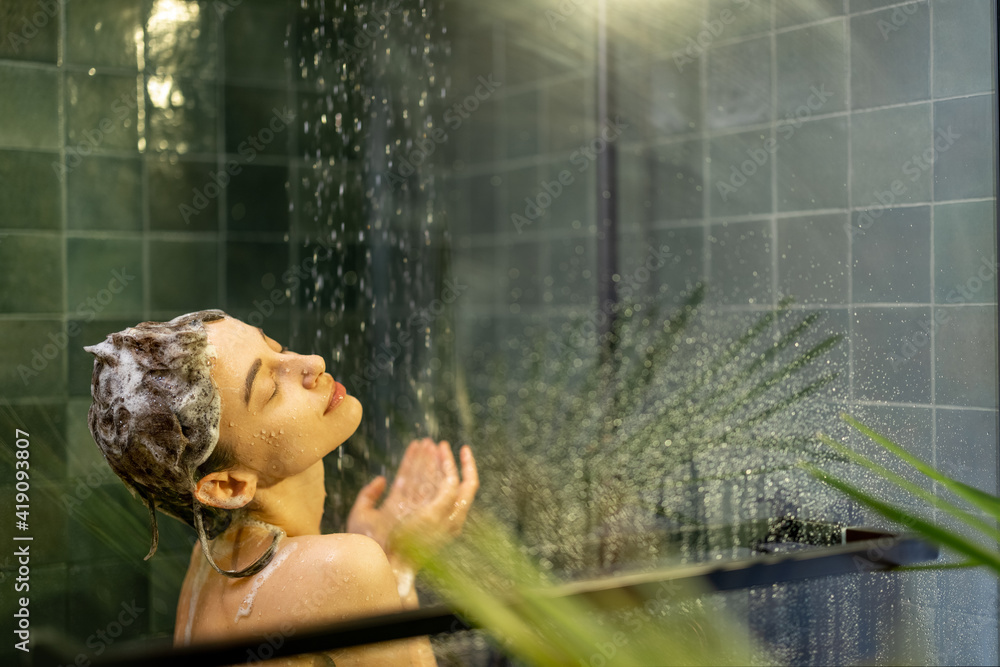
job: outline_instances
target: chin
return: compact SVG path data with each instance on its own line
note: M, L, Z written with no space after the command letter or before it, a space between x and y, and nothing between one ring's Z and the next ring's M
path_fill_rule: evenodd
M343 444L349 437L355 433L361 422L363 411L361 404L354 396L347 395L335 409L332 414L326 416L337 420L336 430L337 434L336 442L332 448L335 449Z

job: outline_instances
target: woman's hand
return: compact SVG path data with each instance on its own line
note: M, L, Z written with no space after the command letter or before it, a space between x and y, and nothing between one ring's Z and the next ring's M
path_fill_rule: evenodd
M380 544L392 563L400 558L399 549L406 539L417 538L425 546L433 548L441 546L460 534L479 484L477 468L470 448L466 445L460 449L461 481L448 441L443 441L435 445L431 438L411 441L406 451L391 489L380 508L375 507L385 490L387 482L386 477L378 476L361 490L347 520L347 531L372 537Z

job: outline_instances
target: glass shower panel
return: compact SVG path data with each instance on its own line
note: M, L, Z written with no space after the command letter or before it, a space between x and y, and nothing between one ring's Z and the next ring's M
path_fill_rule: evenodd
M489 445L483 496L555 570L567 574L606 572L660 558L691 560L748 555L731 526L777 517L889 527L887 523L816 483L792 465L821 429L869 452L836 418L842 410L857 416L958 478L995 494L997 462L995 115L993 4L985 1L862 2L717 0L652 3L569 3L485 8L469 3L452 4L449 106L458 112L440 187L453 240L452 272L470 290L455 311L455 355L466 380L470 441ZM988 662L996 660L996 583L982 571L958 571L810 581L725 598L775 654L795 664L901 659ZM750 330L757 333L734 359L786 344L763 365L779 370L800 352L820 349L769 396L742 413L709 397L707 408L677 398ZM914 501L849 467L834 468L864 488L905 505ZM661 336L663 322L697 304L677 337ZM602 252L608 198L613 201L614 258ZM677 410L692 421L657 430L650 415ZM604 274L610 277L617 303L606 321ZM723 364L710 382L721 392L732 379ZM601 168L612 171L611 191L597 184ZM482 80L494 82L484 100L474 96ZM664 341L678 354L658 355ZM782 410L782 400L809 394ZM645 383L643 362L657 380Z

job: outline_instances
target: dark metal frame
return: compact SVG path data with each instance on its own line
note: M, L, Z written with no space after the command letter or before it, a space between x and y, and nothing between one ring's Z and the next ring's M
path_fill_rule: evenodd
M690 591L732 591L820 577L889 570L938 558L938 548L913 537L871 530L782 519L769 521L765 531L749 545L762 556L720 563L698 564L566 584L544 591L551 597L577 597L607 609L643 603L666 583L674 593L690 585ZM269 633L240 640L173 649L166 645L151 650L148 643L113 651L90 662L94 667L161 666L211 667L245 662L248 655L259 655L264 646L269 647L267 659L334 650L363 644L460 631L473 627L449 607L439 605L416 610L371 617L300 630L288 636ZM34 665L73 664L73 647L44 642L36 644ZM838 546L810 547L807 542L827 544L834 541L842 542ZM517 609L519 601L497 601Z

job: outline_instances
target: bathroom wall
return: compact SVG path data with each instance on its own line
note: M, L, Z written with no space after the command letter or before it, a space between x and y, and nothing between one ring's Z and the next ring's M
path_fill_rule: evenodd
M94 652L108 644L97 635L125 608L137 610L122 639L172 633L175 599L192 540L188 530L162 519L160 554L144 563L148 534L146 513L107 472L85 427L91 362L81 346L143 319L163 319L198 308L221 307L303 351L325 353L354 344L347 375L364 371L414 307L444 296L441 274L401 268L409 257L449 259L459 289L448 316L434 320L449 353L408 357L370 389L373 393L421 365L441 370L433 383L490 390L489 351L502 350L511 368L531 357L524 341L568 335L593 316L598 300L597 164L615 151L619 292L671 310L699 280L709 285L705 319L721 337L793 296L795 313L823 312L822 329L848 336L830 359L841 374L824 396L824 418L847 406L949 473L996 492L996 315L992 4L984 0L865 1L853 0L741 1L615 4L609 11L613 127L596 121L596 18L593 5L549 2L523 7L452 3L428 44L442 44L436 82L423 80L370 124L344 133L316 130L324 113L364 111L361 75L336 93L338 53L308 51L310 36L335 25L314 6L262 1L92 0L60 4L17 0L0 9L0 384L4 443L17 427L31 432L32 470L33 623L62 629ZM961 571L876 579L867 598L857 578L749 593L731 607L753 611L757 630L794 662L889 660L895 649L925 649L938 662L996 663L996 583L984 573ZM714 486L726 503L700 505L710 520L774 512L864 522L874 518L822 494L815 501L795 482ZM443 132L419 150L373 133L388 118L428 121ZM369 194L376 173L397 173L433 149L436 158L390 197ZM428 429L410 383L380 395ZM379 294L393 325L365 334L376 314L363 312ZM406 234L377 236L366 227L389 211ZM888 641L897 620L926 645L903 647ZM0 494L11 498L12 463L2 460ZM15 562L0 558L0 586L11 585ZM365 440L388 442L388 427L366 426ZM394 62L381 68L404 80L412 71ZM651 256L669 260L650 275L641 268ZM340 31L353 34L347 13L335 16ZM337 281L321 282L309 257ZM372 451L392 461L387 443ZM395 16L416 34L420 24Z
M409 438L442 427L423 416L438 394L420 389L451 364L436 358L450 300L442 278L446 245L442 224L431 227L435 205L418 177L407 187L370 190L377 174L394 169L388 147L404 146L423 114L441 114L428 93L441 40L429 7L394 10L386 53L424 53L414 64L382 57L365 33L379 30L374 7L260 0L99 0L72 2L6 2L0 12L0 292L0 391L3 423L12 445L15 427L31 433L33 559L31 607L33 627L55 629L79 644L82 657L93 658L110 645L138 638L168 640L173 631L176 600L194 540L193 531L161 515L159 551L150 561L147 512L109 471L87 429L92 358L81 347L142 320L163 320L201 308L221 308L302 353L323 355L330 371L366 404L362 431L328 462L327 530L339 530L359 484L397 463ZM13 460L5 446L0 493L13 498ZM410 341L383 366L378 345L394 346L404 330ZM0 558L0 584L12 587L16 561ZM126 605L129 622L104 640ZM0 606L9 619L15 602L6 593ZM6 503L2 520L13 526L12 506ZM390 430L387 414L401 418ZM434 317L412 319L415 310ZM3 660L16 658L7 645Z
M288 238L293 229L289 183L300 126L287 112L295 113L285 41L296 26L285 3L142 0L59 2L6 2L0 12L0 240L0 338L4 341L0 372L5 443L19 427L31 433L32 484L30 534L34 537L30 601L33 627L59 629L85 646L84 657L92 657L116 639L107 639L108 623L128 608L122 639L171 634L177 591L189 557L192 534L172 520L160 517L160 552L143 563L149 540L148 518L105 465L86 427L92 359L81 348L138 321L167 318L201 308L219 307L262 327L278 340L289 341L292 285L281 276L301 262ZM13 463L4 459L0 494L13 498ZM0 565L5 591L16 565L9 555ZM13 525L12 503L3 503L4 525ZM13 601L3 594L5 616ZM9 643L2 654L13 661Z
M845 407L945 471L994 494L997 491L995 140L992 3L980 0L619 3L607 9L612 58L610 112L621 120L621 135L604 135L617 150L618 290L673 307L698 280L710 289L703 313L716 333L736 332L791 295L793 316L821 312L818 329L845 335L845 341L826 358L839 375L820 403L830 409L798 414L802 426L849 437L854 446L867 447L839 429L834 416ZM541 330L558 334L597 305L597 155L586 152L603 146L595 112L597 18L594 4L549 3L486 13L471 9L454 41L456 102L474 93L478 76L494 76L503 84L474 110L475 98L465 98L469 117L454 133L456 160L450 165L447 197L455 231L455 273L472 286L459 315L457 349L472 354L488 341L526 355L524 342ZM932 661L989 663L997 659L996 582L986 572L949 572L862 583L857 581L811 582L773 592L754 592L744 603L762 636L776 640L784 657L794 663L891 659L892 651L925 650ZM804 518L878 523L879 519L830 497L793 473L758 482L720 482L703 486L706 498L729 498L704 507L708 520L789 512ZM892 643L894 622L922 639L907 647ZM651 274L642 267L652 254L669 252L667 264ZM567 169L574 181L556 194L558 174ZM858 482L873 490L892 491L858 474Z

